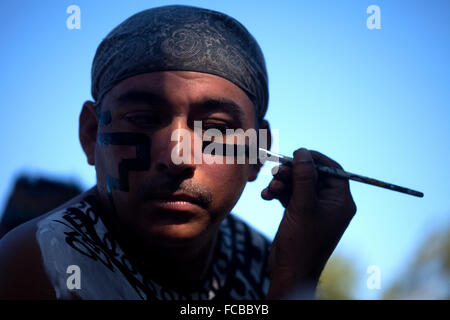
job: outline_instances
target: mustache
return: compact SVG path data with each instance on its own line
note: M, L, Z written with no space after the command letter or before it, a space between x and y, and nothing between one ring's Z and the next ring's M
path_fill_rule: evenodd
M141 201L158 196L160 194L165 194L169 193L182 192L191 197L201 206L205 208L209 207L212 201L213 196L211 191L207 188L191 180L184 180L182 181L176 180L167 176L160 176L147 181L138 189L138 196Z

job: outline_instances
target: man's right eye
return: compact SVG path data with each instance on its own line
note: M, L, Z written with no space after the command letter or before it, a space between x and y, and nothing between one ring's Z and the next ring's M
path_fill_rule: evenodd
M139 127L153 127L160 124L161 123L160 118L158 115L146 113L133 113L135 114L130 114L125 116L125 119L135 125Z

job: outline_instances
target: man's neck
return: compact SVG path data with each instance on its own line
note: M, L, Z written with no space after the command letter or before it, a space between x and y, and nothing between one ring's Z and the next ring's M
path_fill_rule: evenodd
M166 247L152 246L136 239L132 241L123 241L124 238L131 239L123 233L119 241L121 246L127 253L131 254L141 267L143 272L152 279L162 285L179 291L192 290L201 287L212 261L217 238L217 233L213 238L203 241L201 246Z
M204 242L202 248L193 250L190 248L150 248L152 254L147 255L144 263L147 267L146 269L150 272L151 277L163 284L175 289L183 289L185 290L194 289L201 286L211 264L217 237L217 235L213 238Z

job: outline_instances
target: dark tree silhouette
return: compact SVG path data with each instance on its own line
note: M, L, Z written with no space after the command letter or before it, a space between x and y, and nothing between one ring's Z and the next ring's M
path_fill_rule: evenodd
M33 177L25 175L20 175L16 180L13 188L8 200L4 211L0 219L0 238L12 229L25 222L48 212L81 193L81 189L77 184L54 180L43 177Z

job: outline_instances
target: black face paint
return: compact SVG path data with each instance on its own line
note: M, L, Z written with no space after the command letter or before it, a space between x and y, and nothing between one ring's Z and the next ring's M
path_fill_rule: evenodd
M233 155L235 157L242 156L248 159L253 155L255 157L255 163L259 161L258 154L258 145L250 144L252 145L244 144L228 144L217 142L203 141L202 149L202 153L210 155L223 156Z
M108 110L103 112L99 114L98 122L99 126L102 126L110 124L112 120L111 114L110 110Z
M151 139L145 133L123 132L112 132L110 133L99 133L97 137L97 144L105 146L115 145L126 146L136 146L136 158L132 159L123 159L119 164L119 178L115 178L110 175L106 175L106 181L105 183L107 192L113 211L114 215L116 215L116 208L113 200L112 191L114 189L125 192L129 192L129 171L144 171L149 169L151 164L150 156L151 150ZM99 126L104 126L109 125L112 121L112 117L110 109L100 113L98 121Z
M119 164L119 178L115 178L109 175L106 176L106 187L107 193L114 210L115 212L115 208L112 195L112 190L115 189L126 192L129 192L129 171L144 171L149 169L151 164L150 154L151 152L151 140L145 133L123 132L113 132L111 133L100 133L97 137L97 144L107 146L111 145L120 146L136 146L136 158L128 159L123 159Z

